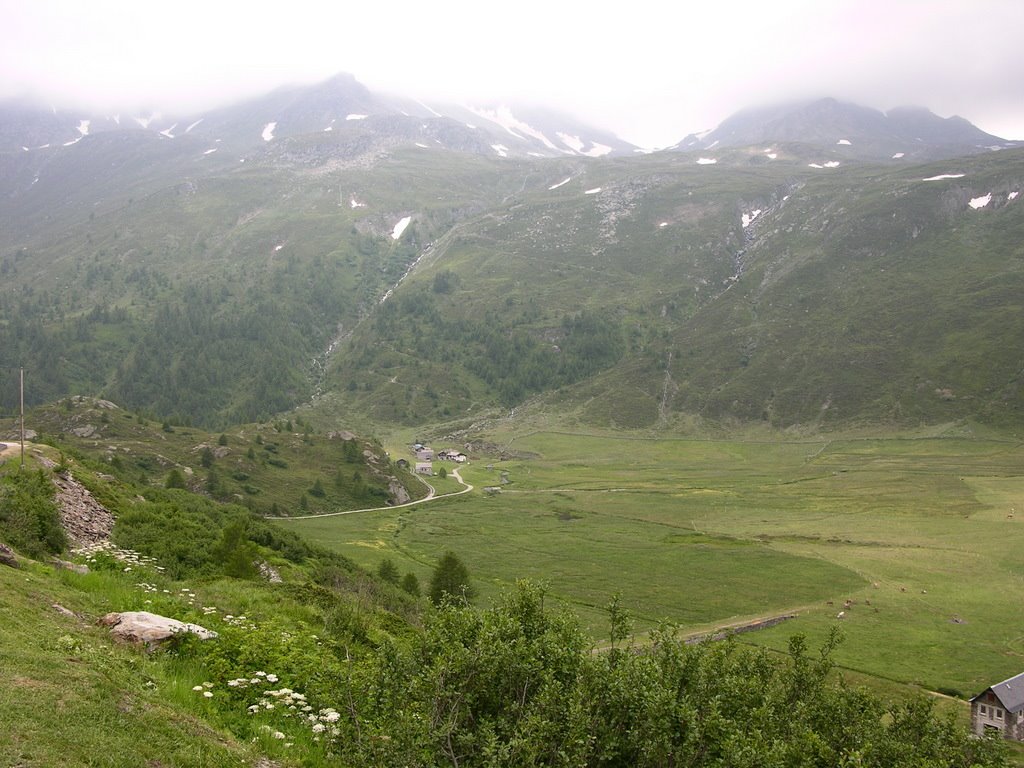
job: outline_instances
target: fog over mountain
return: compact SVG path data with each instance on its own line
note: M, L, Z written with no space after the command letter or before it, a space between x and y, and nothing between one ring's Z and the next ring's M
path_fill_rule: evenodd
M790 0L753 14L748 4L728 2L706 7L669 9L644 1L614 16L575 7L526 2L493 18L462 2L431 10L401 1L331 9L303 0L290 4L286 12L242 14L235 4L178 3L172 13L144 6L82 5L59 0L7 4L0 39L0 97L31 93L53 104L116 112L148 109L177 114L197 112L257 96L284 84L313 84L345 70L374 90L445 103L528 104L552 107L644 147L671 145L686 135L711 128L736 111L753 105L829 96L885 110L907 104L924 104L942 117L965 116L989 134L1024 139L1024 58L1015 36L1024 25L1024 6L1000 0L966 3L816 3Z

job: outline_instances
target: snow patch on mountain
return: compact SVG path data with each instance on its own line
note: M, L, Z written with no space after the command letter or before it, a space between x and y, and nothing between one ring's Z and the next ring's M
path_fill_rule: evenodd
M183 133L188 134L202 122L203 122L204 118L200 118L194 122L187 127Z
M354 196L350 200L350 207L353 209L361 208L362 207L366 207L366 204L358 201Z
M588 190L585 190L584 193L586 195L591 195L599 193L602 191L602 187L599 187Z
M203 152L203 156L211 154L217 151L217 148L213 148L205 151Z
M974 198L970 200L969 205L972 209L978 210L988 205L991 202L992 196L991 192L983 196Z
M1008 194L1007 199L1009 201L1011 201L1015 199L1018 195L1018 191L1013 191Z
M695 162L699 165L711 165L717 163L717 159L701 157Z
M81 119L77 128L77 129L82 137L87 136L89 133L90 125L91 121L87 119Z
M429 148L428 145L418 142L417 141L414 145L420 148L426 149Z
M839 139L836 143L838 144L836 145L851 146L852 142L847 139Z
M901 152L896 152L892 157L892 159L902 159L905 155L905 153Z
M948 179L954 179L963 178L966 174L960 173L958 174L942 174L922 179L924 181L936 181Z
M391 235L393 240L397 240L400 238L411 221L411 216L406 216L401 219L394 227Z
M499 144L490 145L498 155L502 157L508 157L508 149L505 145Z
M355 121L367 119L368 115L364 114L348 114L345 119L348 121Z
M612 148L596 142L591 142L591 149L584 149L586 143L578 136L559 132L555 133L562 142L576 153L595 158L603 156L611 152Z
M154 113L147 117L134 117L135 122L139 124L143 128L148 128L152 121L158 117L158 114Z
M277 122L268 122L265 126L262 132L262 136L263 140L268 142L272 140L274 136L274 131L276 130Z
M523 139L525 135L540 141L549 149L556 151L560 150L542 132L515 117L508 106L502 106L494 110L488 110L469 108L471 112L500 126L513 136Z
M169 128L159 132L162 135L166 137L171 139L175 138L172 132L177 127L177 122Z
M668 226L669 226L669 222L662 222L660 223L659 224L659 228L664 228Z
M549 191L557 189L562 186L563 186L571 181L572 177L568 177L562 181L554 184L548 187Z
M585 142L578 136L556 131L556 135L560 141L576 153L583 154L587 154L584 150Z
M763 209L755 209L748 214L746 213L742 214L741 219L742 226L745 230L757 217L761 215Z
M430 112L437 117L443 117L443 115L430 107L426 104L421 101L417 101L418 104Z
M824 163L824 167L827 168L835 168L840 166L840 162L838 161L829 161Z

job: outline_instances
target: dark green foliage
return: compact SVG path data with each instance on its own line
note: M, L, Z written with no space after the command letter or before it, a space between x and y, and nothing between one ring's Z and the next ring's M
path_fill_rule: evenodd
M313 486L309 489L308 493L313 496L319 498L323 498L326 494L323 484L320 478L317 478L315 481Z
M441 479L446 479L448 474L447 470L445 467L441 467L438 471L438 477Z
M0 539L29 557L38 558L48 554L60 553L66 545L66 537L61 526L59 510L53 498L55 489L48 476L41 470L35 472L27 471L9 473L0 483Z
M177 468L173 468L168 475L164 486L169 489L184 489L187 487L185 479L181 471Z
M417 598L421 596L421 590L418 578L413 572L407 572L403 578L400 585L402 589L410 595Z
M226 434L222 433L218 439L218 446L228 446L228 438Z
M344 440L344 447L343 452L346 463L358 463L362 461L362 457L358 442L354 439Z
M668 630L655 632L651 648L623 653L594 653L574 616L546 611L544 588L522 582L494 608L483 612L449 603L428 618L426 627L407 644L389 642L341 672L331 693L346 712L337 744L343 763L355 765L567 766L663 766L788 768L792 766L899 766L994 767L1006 765L1006 747L997 739L974 740L950 718L939 718L924 698L889 710L870 694L828 681L833 637L817 655L809 655L802 637L793 638L787 659L728 642L688 645Z
M397 585L399 582L399 572L395 564L391 559L385 558L380 564L377 571L377 575L384 581Z
M435 275L432 285L432 289L435 293L442 294L452 293L455 289L459 287L460 281L458 275L450 270L445 269L439 272Z
M462 561L451 551L446 551L433 571L428 591L428 596L435 605L441 605L447 602L462 604L468 603L475 595L475 590L470 583L468 570Z
M260 575L256 562L258 555L257 547L247 537L247 521L244 517L232 521L223 528L219 545L213 550L212 554L215 559L222 567L225 574L235 578L252 579Z
M113 541L120 546L136 550L157 559L173 579L227 571L232 575L248 577L252 574L247 566L259 558L259 547L271 550L294 563L305 563L311 558L350 565L347 560L335 554L312 547L292 531L281 529L240 506L218 503L205 497L179 490L148 489L145 501L134 503L118 515L113 534Z
M213 453L209 446L204 446L200 458L201 467L208 468L212 467L215 458Z

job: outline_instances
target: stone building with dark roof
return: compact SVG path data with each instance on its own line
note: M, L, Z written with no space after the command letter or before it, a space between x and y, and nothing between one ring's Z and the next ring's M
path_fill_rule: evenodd
M1005 738L1024 743L1024 672L992 686L971 699L971 727L975 734L982 735L987 731L997 731Z

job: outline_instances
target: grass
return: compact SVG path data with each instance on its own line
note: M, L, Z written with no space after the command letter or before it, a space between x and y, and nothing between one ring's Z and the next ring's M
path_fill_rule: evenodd
M793 611L800 616L775 628L744 636L744 640L782 649L793 632L804 632L816 643L838 622L846 638L835 657L845 668L899 683L958 690L969 696L1019 671L1024 662L1022 571L1024 560L1016 543L1024 494L1024 446L1015 440L950 438L828 439L782 442L631 439L541 432L495 441L530 458L499 461L478 457L461 475L479 489L472 494L405 510L288 523L305 535L373 568L385 556L424 579L443 550L454 549L466 562L485 602L503 585L522 576L547 580L555 596L575 606L596 638L607 632L603 606L618 591L641 632L665 619L697 632L722 624ZM510 481L498 496L486 497L479 488L499 484L502 471Z
M27 768L53 766L191 766L207 768L248 764L252 749L209 724L195 707L182 706L174 700L172 689L185 683L175 681L161 655L149 656L134 649L113 645L94 621L117 604L120 611L130 603L120 599L132 591L140 604L141 595L116 576L56 574L48 566L34 565L21 571L0 566L0 668L11 671L0 691L0 764ZM66 617L52 607L55 602L82 615L82 619Z

